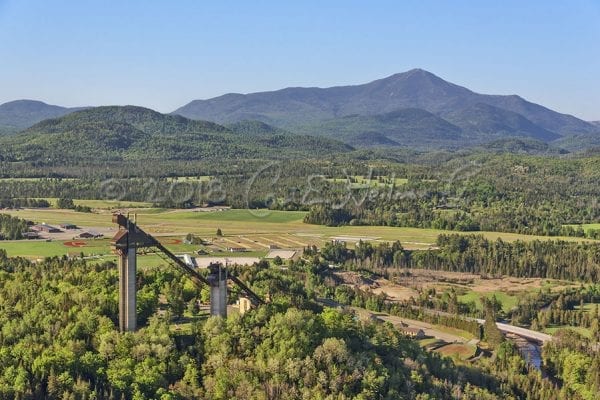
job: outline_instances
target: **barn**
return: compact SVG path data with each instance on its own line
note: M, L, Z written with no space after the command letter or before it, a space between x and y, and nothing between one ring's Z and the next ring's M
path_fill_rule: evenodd
M78 229L77 225L70 223L63 223L59 225L62 229L69 230L73 230Z
M40 232L53 233L58 233L63 232L58 228L54 227L45 223L34 225L31 228L32 231Z
M87 232L83 232L77 237L84 239L98 239L103 237L104 235L100 233L92 231L85 231Z

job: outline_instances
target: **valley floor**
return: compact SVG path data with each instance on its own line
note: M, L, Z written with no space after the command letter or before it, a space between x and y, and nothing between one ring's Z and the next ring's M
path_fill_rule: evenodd
M312 245L320 247L325 243L336 240L353 244L359 241L387 242L400 241L404 248L411 250L433 249L438 235L453 232L443 230L400 227L362 226L329 227L303 223L305 212L258 210L232 210L225 208L182 210L173 210L149 208L97 208L91 214L52 208L42 209L6 209L1 212L38 223L45 223L55 226L65 223L76 224L79 230L42 235L43 240L19 241L1 241L0 247L7 250L9 256L21 256L32 258L82 253L86 256L110 256L109 240L117 231L111 220L112 212L118 210L125 213L135 214L138 222L152 235L163 238L173 251L191 253L198 250L199 246L182 244L181 239L190 232L212 243L212 247L206 250L212 256L245 257L263 257L272 248L299 250ZM507 241L522 240L526 241L558 239L568 241L587 241L577 237L553 237L494 232L474 232L492 240L499 238ZM76 237L86 230L103 234L105 239L85 240ZM233 254L227 248L236 248L244 250ZM74 248L70 242L76 239L80 244ZM216 237L216 230L221 228L223 236ZM116 204L100 204L107 207Z

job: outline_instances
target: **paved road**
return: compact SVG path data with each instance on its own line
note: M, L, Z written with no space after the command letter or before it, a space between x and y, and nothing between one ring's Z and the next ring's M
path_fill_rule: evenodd
M500 322L496 322L498 329L504 333L510 333L527 339L536 341L542 343L552 340L552 336L541 332L528 329ZM436 310L424 309L420 309L427 313L439 315L452 316L452 314L445 312ZM464 319L477 321L480 324L484 324L485 320L476 318L467 317L463 317Z
M413 320L402 317L393 316L383 313L377 313L363 308L353 307L348 307L355 311L360 319L367 320L374 316L383 321L386 321L391 323L399 328L404 324L412 328L422 329L425 335L439 339L449 343L467 343L475 345L480 341L476 339L469 340L463 337L446 332L436 330L434 326L428 323L416 320ZM324 305L331 307L337 307L341 305L331 299L319 298L318 301Z
M385 314L377 313L376 316L380 319L391 323L395 326L398 326L401 330L401 324L405 323L409 327L422 329L425 335L439 339L449 343L466 343L468 342L474 344L478 343L478 340L469 340L463 337L446 332L443 332L435 329L434 325L420 321L408 319L402 317L398 317Z
M449 342L468 342L465 338L445 332L441 332L433 329L432 325L421 321L411 320L405 318L392 316L380 313L376 314L367 310L354 307L352 307L360 313L369 313L376 316L382 320L388 321L396 325L402 322L412 327L422 328L427 336L431 336ZM514 334L524 338L542 343L552 340L552 336L544 333L508 324L496 322L498 329L504 333ZM328 306L333 307L340 306L335 301L328 299L319 299L320 302ZM425 309L424 311L429 313L441 315L452 315L445 312L434 310L429 310ZM485 323L484 319L465 317L465 319L474 320L481 324Z
M510 333L528 339L544 343L553 339L551 335L536 331L508 324L497 322L496 324L499 330L505 333ZM482 319L477 319L475 320L481 324L482 324L486 321Z

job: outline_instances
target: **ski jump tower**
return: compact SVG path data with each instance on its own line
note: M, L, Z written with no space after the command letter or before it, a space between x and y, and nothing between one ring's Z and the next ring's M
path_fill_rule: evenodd
M162 256L169 263L176 266L183 272L198 286L207 285L210 289L210 310L212 316L227 317L227 288L228 279L238 286L254 306L263 303L262 299L253 292L235 276L228 272L227 268L219 263L210 264L208 268L209 273L206 278L197 272L194 267L186 263L167 249L156 239L139 228L135 222L121 214L114 214L112 222L118 224L119 230L112 240L111 244L118 257L119 281L119 327L122 332L136 330L137 315L136 310L136 288L137 248L155 248L158 255Z

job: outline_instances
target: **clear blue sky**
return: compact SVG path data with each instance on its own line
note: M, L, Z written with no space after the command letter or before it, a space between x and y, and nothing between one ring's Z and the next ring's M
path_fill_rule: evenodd
M194 99L208 98L230 92L247 92L277 89L288 86L327 86L362 83L417 67L431 71L445 79L483 93L516 94L554 109L588 119L600 119L600 0L488 1L413 1L282 1L173 1L0 0L0 102L29 97L65 106L119 104L136 104L168 112Z

